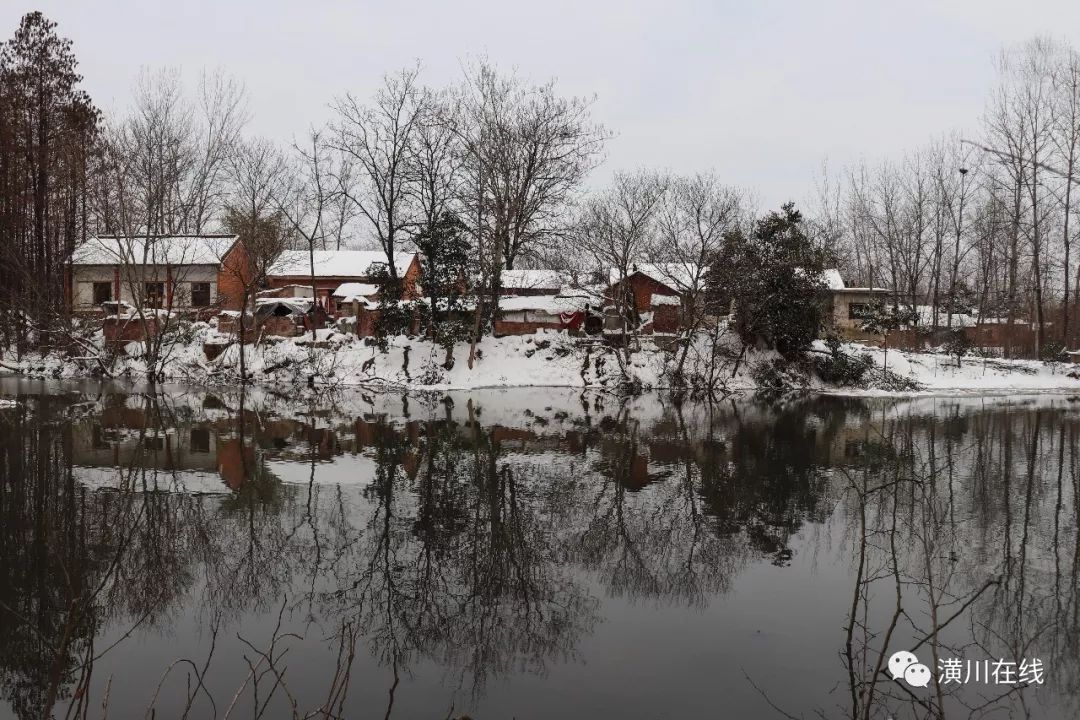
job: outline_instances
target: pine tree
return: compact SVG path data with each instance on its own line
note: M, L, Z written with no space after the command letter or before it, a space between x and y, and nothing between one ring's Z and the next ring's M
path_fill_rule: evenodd
M414 239L422 259L421 283L429 296L429 333L434 341L443 346L448 353L444 364L449 368L453 363L452 349L454 343L468 336L470 328L464 317L468 309L470 249L465 224L454 213L447 211Z
M13 38L0 44L0 243L0 311L20 309L41 326L64 314L66 305L63 288L64 266L76 244L86 238L88 222L87 189L99 124L99 114L87 95L77 87L81 80L70 41L56 35L56 25L39 12L25 14ZM11 332L22 330L4 322L5 346L12 339ZM5 321L14 317L4 312Z
M821 279L826 254L806 235L801 215L791 202L784 205L781 212L773 212L758 221L750 238L740 230L726 237L724 248L713 261L707 280L707 303L715 314L723 314L733 305L732 323L745 346L760 345L777 350L788 359L805 350L819 334L826 316L827 290Z

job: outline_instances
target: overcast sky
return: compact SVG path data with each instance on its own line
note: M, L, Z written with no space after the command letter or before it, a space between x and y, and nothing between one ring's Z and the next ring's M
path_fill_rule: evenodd
M975 129L993 78L993 58L1002 46L1047 33L1080 46L1080 3L1075 0L910 0L889 3L860 0L821 0L785 2L646 0L471 0L379 2L332 0L152 0L106 1L68 0L36 3L73 41L88 92L106 111L125 107L132 82L142 67L180 66L191 79L203 68L222 68L244 81L250 94L251 132L284 141L327 119L330 98L345 91L368 95L385 72L422 60L426 81L436 86L459 78L463 59L480 53L537 81L555 77L564 94L596 94L595 117L616 133L595 183L614 170L645 165L689 172L713 168L729 183L753 189L765 205L810 198L823 161L838 169L858 160L895 156L939 133ZM0 35L9 38L26 9L9 0L0 9Z

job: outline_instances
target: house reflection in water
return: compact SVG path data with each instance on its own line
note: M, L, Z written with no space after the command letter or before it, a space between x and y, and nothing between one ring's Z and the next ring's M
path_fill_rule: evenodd
M242 441L230 423L202 422L163 427L161 415L150 410L119 405L107 406L96 420L77 425L72 435L72 457L76 476L87 485L118 487L132 471L153 471L139 473L139 483L151 476L156 489L182 489L189 492L222 493L241 488L256 466L256 451L252 440ZM110 468L115 472L93 472Z
M542 417L526 412L521 415L522 426L485 425L478 419L409 419L373 413L352 417L329 410L289 417L226 408L214 398L207 398L201 410L169 413L137 396L108 398L99 416L75 424L73 458L78 471L97 470L79 477L85 484L116 487L126 469L154 470L161 486L210 493L236 491L266 471L288 482L282 464L320 465L345 461L351 456L399 464L406 477L416 478L428 454L453 437L471 449L477 442L506 461L548 462L539 456L582 458L629 493L641 491L653 484L704 473L726 473L729 463L756 465L767 459L786 467L849 464L873 449L871 426L878 422L862 413L834 413L829 424L790 408L779 421L763 410L759 418L747 408L737 417L720 417L708 433L689 436L684 423L673 417L663 417L643 425L631 416L590 418ZM803 439L799 458L786 451L787 443L758 430L766 420ZM366 461L343 468L350 483L366 484L375 480L375 464ZM306 482L315 475L304 471L291 481ZM332 474L316 479L334 481Z

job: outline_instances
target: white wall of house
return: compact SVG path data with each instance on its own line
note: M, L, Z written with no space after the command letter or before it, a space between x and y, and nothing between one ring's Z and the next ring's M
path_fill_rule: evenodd
M214 305L218 297L218 267L213 265L172 267L171 271L173 290L173 307L178 308L190 307L191 283L210 283L210 303ZM86 310L97 309L94 299L94 283L110 283L112 299L116 301L114 284L115 278L115 266L81 266L74 266L72 271L73 293L73 305L76 310ZM150 282L165 283L169 272L163 265L120 268L120 299L134 305L137 293L144 293L143 283Z
M860 328L863 322L860 317L852 317L860 314L856 310L853 314L853 305L858 310L864 310L873 304L887 302L888 294L866 292L862 293L855 291L833 292L833 323L836 328L844 330L856 330Z

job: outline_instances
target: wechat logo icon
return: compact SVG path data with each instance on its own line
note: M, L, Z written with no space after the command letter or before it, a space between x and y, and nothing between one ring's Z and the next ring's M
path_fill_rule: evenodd
M929 686L931 678L931 671L926 665L919 663L918 659L913 653L906 651L897 651L889 658L888 665L891 676L895 680L903 679L909 686L920 688Z

